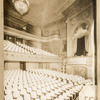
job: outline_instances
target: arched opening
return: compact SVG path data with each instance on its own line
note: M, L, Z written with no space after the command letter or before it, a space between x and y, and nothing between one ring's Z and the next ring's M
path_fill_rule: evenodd
M78 38L77 41L77 50L75 54L73 55L78 56L82 56L80 55L86 56L88 52L86 51L85 46L85 36L81 37L83 38Z
M89 32L88 31L88 25L85 23L83 23L81 24L76 28L74 32L75 34L74 33L74 38L76 42L76 43L75 47L76 45L75 49L74 56L86 56L88 53L88 48L87 50L88 47L86 46L89 46L85 44L89 44L85 41L87 41L86 38L87 40L86 36L87 37Z

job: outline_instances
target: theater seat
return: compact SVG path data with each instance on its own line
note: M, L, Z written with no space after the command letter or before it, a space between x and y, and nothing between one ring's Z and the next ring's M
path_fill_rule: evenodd
M90 80L86 80L82 77L73 75L66 74L54 71L42 69L30 69L26 71L18 70L5 70L4 75L4 90L5 100L15 100L13 99L20 100L75 100L79 94L79 93L84 86L85 85L91 85L92 82ZM73 84L76 82L77 82L77 84ZM68 83L67 81L68 79ZM80 81L80 85L79 83ZM8 96L9 94L9 98Z
M38 48L31 47L25 44L21 43L17 41L16 43L13 43L7 40L4 40L4 51L8 51L22 53L30 54L35 55L33 54L39 55L50 56L54 56L58 57L58 55L53 54L49 52L45 51L41 49L36 49Z

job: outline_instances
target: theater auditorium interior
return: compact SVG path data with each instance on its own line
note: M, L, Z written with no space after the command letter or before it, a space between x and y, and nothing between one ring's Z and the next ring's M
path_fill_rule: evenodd
M0 85L3 84L3 96L0 100L96 100L95 88L96 80L96 36L95 25L96 21L95 16L95 0L4 0L3 4L4 18L4 23L3 29L4 27L3 38L3 51L2 55L4 59L4 67L0 69L0 70L4 70L4 74L0 72L0 79L3 74L4 80L4 84L0 82ZM2 93L1 90L2 90L0 86L0 97Z

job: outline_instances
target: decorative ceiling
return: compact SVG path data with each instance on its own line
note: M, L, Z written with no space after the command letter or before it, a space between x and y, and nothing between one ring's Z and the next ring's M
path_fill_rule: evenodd
M60 19L64 17L65 16L61 13L65 10L77 0L29 0L30 5L29 7L29 11L22 17L20 17L18 18L28 22L32 25L37 26L43 26L53 22ZM18 15L17 11L12 7L12 10L10 9L11 5L8 10L8 8L6 8L9 13L10 11L12 16L12 13L16 15L15 13L17 13L17 16L19 16L21 15ZM5 0L6 3L7 0Z
M31 20L33 24L35 22L41 25L41 26L45 25L54 21L63 18L61 17L65 17L62 15L62 12L70 6L75 0L29 0L30 4L30 6L28 14L27 13L24 17L24 19L29 20Z

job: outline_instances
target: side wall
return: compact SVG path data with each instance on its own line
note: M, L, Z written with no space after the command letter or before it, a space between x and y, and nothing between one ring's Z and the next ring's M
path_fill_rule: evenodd
M13 69L18 70L16 69L20 69L20 62L12 62L8 61L10 62L5 62L4 64L5 70Z
M67 39L66 41L67 37L66 34L67 30L66 29L66 25L65 21L61 20L62 21L55 22L48 25L43 28L43 33L42 33L44 37L52 36L55 35L59 35L60 36L60 40L57 40L49 42L43 43L42 48L43 49L49 52L51 52L60 56L66 56L67 46Z
M66 63L67 61L66 68L66 72L70 74L71 72L71 74L80 75L86 78L94 79L94 75L93 56L94 56L93 53L94 53L93 48L93 38L94 30L92 29L93 25L94 18L93 14L94 16L93 10L94 12L93 4L92 0L90 4L86 3L89 2L85 0L81 2L84 2L82 3L77 3L75 6L75 8L73 8L74 6L69 10L69 14L67 15L71 15L70 16L66 22L67 26L67 58ZM74 32L78 25L82 24L80 23L87 23L89 26L88 32L89 32L88 36L88 46L87 46L88 48L88 55L86 56L79 56L75 57L74 55L75 51L74 48L76 47L75 42L75 41L72 37L74 36ZM84 9L81 8L84 7ZM80 9L80 11L77 10ZM75 12L76 10L76 14ZM84 44L86 45L87 45L87 44ZM79 5L81 6L78 6ZM88 6L85 6L86 5Z

